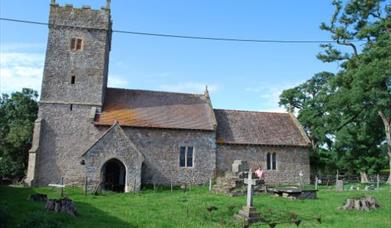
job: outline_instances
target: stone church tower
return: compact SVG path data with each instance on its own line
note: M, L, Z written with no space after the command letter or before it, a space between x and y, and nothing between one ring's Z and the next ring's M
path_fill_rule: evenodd
M107 82L109 56L111 41L111 28L110 1L108 0L106 6L100 10L95 10L86 5L81 8L75 8L71 5L60 6L53 0L50 5L49 32L41 96L39 104L39 117L35 124L33 146L29 154L29 165L27 179L27 183L41 185L51 182L58 183L63 176L67 176L67 182L80 182L77 177L83 171L81 165L74 165L80 162L80 153L98 133L91 123L94 119L96 113L100 111L104 101Z

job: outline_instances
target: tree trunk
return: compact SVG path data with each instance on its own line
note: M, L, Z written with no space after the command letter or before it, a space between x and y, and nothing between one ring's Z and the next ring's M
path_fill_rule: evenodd
M370 196L366 196L368 197L358 198L354 198L350 199L348 198L345 203L342 207L339 207L339 209L346 210L356 210L369 211L376 208L380 207L375 198Z
M389 159L389 163L390 173L388 178L387 183L391 185L391 117L389 118L387 118L383 111L380 111L378 112L383 122L385 128L387 147L387 152Z
M360 175L360 182L363 183L368 183L369 181L368 182L368 177L366 173L367 172L362 172L361 170Z

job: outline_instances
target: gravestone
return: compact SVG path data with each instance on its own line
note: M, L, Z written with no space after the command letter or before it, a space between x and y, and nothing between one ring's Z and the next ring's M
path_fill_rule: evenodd
M304 188L304 184L303 177L304 175L302 171L300 171L299 174L299 185L301 190L305 189Z
M337 180L336 183L336 191L344 191L344 185L343 180Z
M379 174L377 174L376 179L376 189L379 190L380 182L380 178Z
M237 160L235 160L232 165L232 172L235 174L237 174L241 172L246 172L250 169L249 168L247 161Z
M249 166L247 161L235 160L232 165L232 170L225 172L224 176L218 176L213 187L213 191L227 194L231 196L238 196L246 194L246 187L244 183L245 178L248 178L248 170ZM253 174L254 179L255 177L256 184L253 189L253 192L259 193L260 192L265 192L264 180L260 180L257 176Z
M260 219L260 214L257 212L255 207L253 207L253 186L256 185L256 180L252 179L252 170L250 169L249 171L248 178L244 180L244 183L247 184L247 201L246 206L243 207L236 216L238 218L244 219L247 223L251 223L256 222Z

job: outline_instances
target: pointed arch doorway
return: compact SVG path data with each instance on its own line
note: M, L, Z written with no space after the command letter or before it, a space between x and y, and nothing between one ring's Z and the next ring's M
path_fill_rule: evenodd
M119 160L114 158L105 162L105 163L102 167L102 186L104 190L119 192L125 192L126 178L126 169L125 165Z

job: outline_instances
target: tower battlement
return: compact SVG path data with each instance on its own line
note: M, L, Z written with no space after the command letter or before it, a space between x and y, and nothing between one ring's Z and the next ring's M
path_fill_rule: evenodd
M69 109L73 111L73 105L78 104L100 106L103 104L105 91L107 84L108 65L111 42L112 25L110 9L110 0L106 1L106 7L98 10L93 9L89 6L83 6L80 8L76 8L72 5L68 4L61 6L57 4L55 0L52 0L50 5L49 26L49 32L48 41L41 94L41 103L46 103L65 104L70 106Z
M106 1L106 6L99 9L92 9L89 5L84 5L80 8L74 7L72 4L58 5L55 0L52 0L50 6L50 11L49 22L50 26L57 26L76 27L90 29L107 30L111 30L111 20L110 5L111 1L109 0Z

